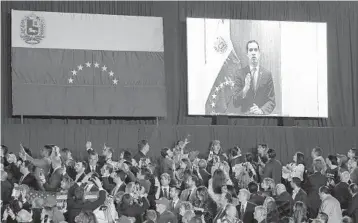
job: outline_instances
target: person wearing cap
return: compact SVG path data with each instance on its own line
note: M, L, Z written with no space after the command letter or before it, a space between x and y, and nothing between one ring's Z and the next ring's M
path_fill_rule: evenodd
M65 220L63 215L62 212L59 211L57 207L57 201L55 197L53 196L47 196L47 197L44 202L43 207L44 207L42 211L41 218L42 222L47 223L47 222L60 223L60 222Z
M156 209L159 214L158 216L157 223L177 223L177 218L172 212L168 210L169 208L170 203L168 199L164 197L163 197L158 200L156 200Z

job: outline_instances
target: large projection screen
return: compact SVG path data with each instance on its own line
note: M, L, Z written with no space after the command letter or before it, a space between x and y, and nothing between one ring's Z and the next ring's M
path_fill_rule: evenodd
M242 20L195 18L187 18L188 85L188 115L219 115L242 116L276 116L299 117L313 117L328 118L327 81L327 48L326 23L276 21Z

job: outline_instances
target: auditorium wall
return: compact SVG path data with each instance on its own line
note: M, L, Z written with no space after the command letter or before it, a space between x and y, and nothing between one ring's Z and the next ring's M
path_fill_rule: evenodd
M137 140L148 137L152 144L153 154L158 154L161 147L171 145L174 141L190 133L192 137L192 147L204 152L208 146L208 140L218 138L226 149L237 143L247 150L259 143L264 142L279 150L279 157L284 160L290 159L294 151L299 150L309 151L314 145L320 145L329 153L344 151L357 143L358 129L358 13L358 3L354 2L217 2L107 2L100 1L76 2L29 2L2 2L1 13L1 104L2 142L17 150L20 141L34 150L45 143L53 143L80 151L85 140L91 140L100 147L105 141L117 148L128 148L135 149ZM167 118L151 119L135 118L131 119L115 118L108 119L100 118L85 119L78 117L73 118L49 117L12 117L11 105L11 9L24 10L129 15L159 16L164 18L164 40L168 114ZM187 116L187 89L186 32L185 17L199 17L270 20L327 22L328 66L328 83L329 119L309 119L295 118L293 127L278 127L283 118L247 118L233 117L228 120L229 126L210 126L213 117L195 116ZM305 66L298 61L298 66Z

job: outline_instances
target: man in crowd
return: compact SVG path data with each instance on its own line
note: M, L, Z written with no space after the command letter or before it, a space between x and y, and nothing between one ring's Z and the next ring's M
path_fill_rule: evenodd
M348 206L351 201L352 197L352 196L349 191L349 185L350 175L348 171L346 171L340 174L340 182L333 188L332 195L338 200L341 205L341 208L344 209L348 209Z
M142 140L138 142L138 150L137 154L133 157L136 162L139 163L141 159L146 159L147 157L147 153L148 153L150 148L149 144L147 140Z
M320 208L320 212L322 212L328 215L328 223L334 223L341 222L342 218L342 212L341 207L339 201L330 194L330 191L328 187L327 186L323 186L319 188L319 194L320 198L322 201Z
M159 214L158 216L157 223L177 223L177 218L172 212L168 210L170 203L168 199L164 197L163 197L156 201L156 209Z
M281 182L282 174L282 165L280 161L276 160L276 154L275 150L271 149L269 149L268 152L268 157L269 159L265 166L264 170L263 177L262 179L266 178L270 178L274 180L276 184Z

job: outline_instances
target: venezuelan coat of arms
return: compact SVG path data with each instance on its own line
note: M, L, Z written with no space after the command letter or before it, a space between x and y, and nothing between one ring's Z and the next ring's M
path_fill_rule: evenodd
M32 15L26 16L21 20L20 29L20 37L27 43L33 45L40 43L41 41L45 36L45 23L44 19L34 14L30 14Z

